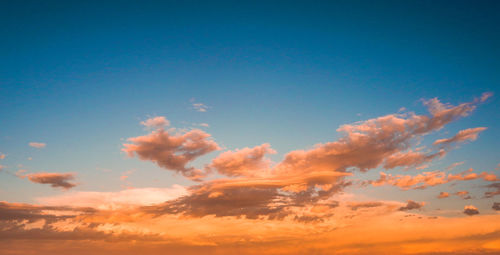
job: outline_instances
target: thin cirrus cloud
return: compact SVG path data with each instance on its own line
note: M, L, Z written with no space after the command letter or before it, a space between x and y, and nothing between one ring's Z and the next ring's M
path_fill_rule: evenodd
M49 173L43 172L41 173L37 173L27 174L22 177L25 177L32 182L42 184L49 184L52 186L50 187L68 189L75 187L77 184L71 181L75 179L75 174L73 173Z
M35 142L30 142L29 145L30 146L34 148L41 149L41 148L45 148L46 146L46 144L45 143Z
M208 106L200 102L196 102L196 100L195 98L191 98L190 101L193 110L200 112L208 112L206 111L210 108Z

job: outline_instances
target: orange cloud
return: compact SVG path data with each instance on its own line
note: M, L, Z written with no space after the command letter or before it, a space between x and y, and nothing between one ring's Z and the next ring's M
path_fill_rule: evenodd
M383 168L390 169L400 166L411 167L416 167L420 166L425 163L433 160L438 157L443 157L447 151L441 150L437 152L428 154L420 152L415 152L411 150L407 152L399 152L392 155L387 158Z
M258 174L261 170L269 168L270 160L265 159L265 154L274 154L277 152L272 149L269 144L263 144L252 148L244 148L240 150L224 152L217 157L213 159L211 164L206 167L209 169L215 169L220 173L229 176L250 176Z
M132 157L136 154L142 160L149 160L155 163L162 168L176 171L182 173L183 175L192 179L198 179L204 176L202 170L185 166L190 162L201 156L216 150L220 149L216 142L210 139L210 135L200 130L192 130L185 133L173 135L162 129L160 129L152 132L148 135L130 138L128 140L132 144L123 144L124 148L122 150Z
M471 205L468 205L464 207L464 214L471 216L478 214L479 214L479 212L477 208L475 206Z
M450 196L451 195L447 192L440 192L439 196L437 197L441 199L442 198L446 198Z
M474 170L472 168L468 170L458 174L450 174L446 175L446 173L441 171L425 172L414 176L408 175L393 175L380 172L380 177L376 180L368 181L367 183L377 186L389 185L396 186L402 189L424 189L430 186L434 186L443 184L448 183L454 181L464 181L473 180L481 178L486 181L495 181L499 179L496 176L496 175L483 172L479 174L472 172Z
M184 186L174 185L172 187L166 188L136 188L113 192L92 192L88 191L68 192L64 194L48 197L40 197L36 199L39 203L52 206L59 205L69 205L81 207L90 207L102 210L112 210L157 204L189 194Z
M469 141L473 141L477 139L479 133L487 129L488 128L482 127L478 127L476 128L471 128L459 131L456 135L450 138L444 139L439 139L437 140L432 144L437 145L447 145L452 143L463 142L469 140Z

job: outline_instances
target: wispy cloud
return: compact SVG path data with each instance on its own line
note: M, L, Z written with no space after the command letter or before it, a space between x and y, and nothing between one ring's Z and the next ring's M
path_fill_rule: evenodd
M40 149L43 148L47 147L46 146L46 144L45 143L35 142L31 142L30 141L29 146Z

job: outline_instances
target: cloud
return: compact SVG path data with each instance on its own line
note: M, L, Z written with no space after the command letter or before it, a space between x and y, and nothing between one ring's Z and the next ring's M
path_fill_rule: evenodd
M22 177L26 177L32 182L42 184L50 184L52 188L53 187L55 188L60 187L64 189L69 189L75 186L76 186L76 184L71 182L69 182L75 178L75 174L73 173L47 173L41 172L43 173L39 173L27 174Z
M406 211L411 210L418 209L422 208L425 204L425 202L417 202L410 200L408 200L406 205L402 207L399 208L399 211Z
M400 166L413 166L421 162L426 162L445 153L444 151L439 151L435 154L423 155L402 153L411 147L411 142L415 139L431 132L442 128L452 121L468 115L475 109L477 102L463 103L457 106L442 103L435 98L424 102L431 112L431 116L417 115L413 113L397 114L392 114L356 123L341 126L337 131L344 135L337 141L321 144L310 150L299 150L288 153L278 167L282 171L306 171L313 168L317 169L341 171L351 167L364 171L375 168L387 161L387 167Z
M380 179L367 181L367 183L377 186L389 185L396 186L400 188L405 190L410 189L424 189L430 186L434 186L443 184L448 183L454 181L466 181L478 179L482 179L486 181L497 181L498 177L491 173L483 172L479 174L473 172L472 167L468 170L457 174L450 174L446 175L446 173L441 171L425 172L414 176L408 175L393 175L380 172Z
M89 207L101 210L113 210L138 206L144 206L162 203L166 201L175 199L188 194L186 188L180 185L175 184L168 188L135 188L114 192L95 192L89 191L67 192L67 193L54 196L36 198L36 201L45 205L70 205L80 207Z
M123 172L121 176L120 175L120 180L122 181L126 181L133 172L135 172L135 170L130 170Z
M480 102L484 102L489 98L493 96L493 93L491 92L486 92L484 93L483 93L480 99Z
M485 192L484 196L487 198L490 198L500 194L500 183L493 183L485 186L488 188L492 188L497 190Z
M476 128L471 128L459 131L456 135L450 138L444 139L439 139L437 140L432 144L437 145L447 145L452 143L463 142L469 140L469 141L473 141L477 139L479 133L487 129L488 128L482 127L478 127Z
M82 208L63 206L40 206L27 204L17 203L9 203L4 201L0 201L0 221L24 221L33 222L39 220L44 220L48 222L52 222L63 219L72 218L81 213L92 213L96 211L91 208ZM51 214L47 212L55 212L67 212L64 214L60 213L56 214Z
M469 193L468 191L461 191L457 192L454 194L460 197L465 200L470 199L472 198Z
M150 118L144 121L141 121L140 124L146 127L151 128L163 128L170 125L170 121L166 119L166 118L162 116L157 116L159 117Z
M342 136L336 141L318 144L312 149L291 151L285 155L284 159L273 166L265 159L265 154L270 154L270 146L265 144L251 148L224 152L206 166L206 170L216 170L220 173L236 178L211 180L189 188L189 194L162 204L144 207L144 211L151 215L179 214L192 217L201 217L212 215L217 217L232 216L256 219L263 217L270 219L282 219L315 204L331 203L330 197L352 184L344 178L353 174L354 170L365 171L379 167L416 166L442 156L447 152L443 150L431 151L424 153L411 148L414 141L473 111L477 102L464 103L457 106L442 103L436 99L423 102L428 106L431 116L417 115L413 113L393 114L352 124L342 126L337 130ZM449 182L449 177L444 172L423 172L418 177L408 176L384 176L389 178L372 182L373 185L389 183L404 188L423 188ZM134 152L146 159L157 161L168 157L155 156L157 148L170 147L158 145L156 140L169 141L169 135L156 130L150 135L131 139L134 144L126 145L125 151L129 153ZM298 217L297 219L315 218L308 214L301 214L309 217ZM146 153L136 153L144 145ZM177 169L183 170L184 160ZM463 176L458 175L450 177L456 179ZM416 206L410 202L409 207ZM166 136L161 139L156 136ZM151 147L156 149L151 153Z
M2 153L0 153L0 159L5 159L6 155Z
M191 99L193 109L199 112L205 112L207 111L209 107L202 103L198 103L193 100L195 99Z
M441 150L437 152L428 154L420 152L415 152L411 150L407 152L399 152L388 157L385 162L384 168L391 169L400 166L412 167L416 167L420 166L425 163L433 160L438 157L443 157L447 151Z
M460 161L462 162L456 162L447 167L446 170L449 171L453 169L458 166L462 165L466 162L464 161Z
M40 149L46 147L46 144L44 143L35 142L31 142L30 141L29 146Z
M212 160L212 162L206 168L211 170L215 169L220 173L229 176L251 176L257 174L264 169L268 169L270 165L270 160L264 158L266 154L276 154L275 150L271 149L270 145L266 143L252 148L245 148L238 150L224 152Z
M450 196L448 192L440 192L440 194L438 196L439 199L446 198Z
M467 215L471 216L479 214L479 212L477 208L475 206L471 205L468 205L464 207L464 209L463 213Z
M211 136L203 131L195 129L187 132L173 135L164 130L159 129L147 135L129 138L130 144L123 144L124 148L121 150L127 153L130 158L136 155L142 160L148 160L153 162L162 168L179 172L185 176L192 179L199 179L205 175L202 171L193 167L185 166L190 162L201 156L216 150L219 150L220 148L215 141L211 140Z
M355 211L361 208L370 208L379 207L384 205L384 203L376 201L375 202L371 201L373 202L359 202L353 203L355 202L350 203L349 206L351 209L351 210Z
M500 211L500 203L498 202L494 202L492 206L492 209L496 211Z
M244 216L249 219L256 219L263 217L270 219L282 219L288 215L293 214L293 209L311 205L324 204L330 206L337 204L328 200L332 195L350 184L342 181L344 176L350 174L335 172L317 172L308 174L292 176L245 177L234 179L218 179L195 186L189 188L189 195L157 205L142 208L145 213L154 215L173 214L180 214L192 217L201 217L212 215L217 217L232 216Z

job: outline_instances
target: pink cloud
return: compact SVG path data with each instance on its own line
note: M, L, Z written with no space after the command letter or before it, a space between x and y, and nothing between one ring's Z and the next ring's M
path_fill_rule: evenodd
M44 143L35 142L31 142L30 141L29 146L40 149L41 148L47 147L46 146L46 144Z
M157 116L159 117L150 118L146 120L141 122L141 125L145 126L149 128L162 128L170 125L170 122L166 118L162 116Z
M452 143L463 142L469 140L469 141L473 141L477 139L479 133L487 129L488 128L482 127L478 127L476 128L471 128L459 131L456 135L450 138L444 139L439 139L437 140L432 144L437 145L447 145Z
M480 102L484 102L489 98L493 96L493 93L491 92L486 92L484 93L483 93L480 99Z

